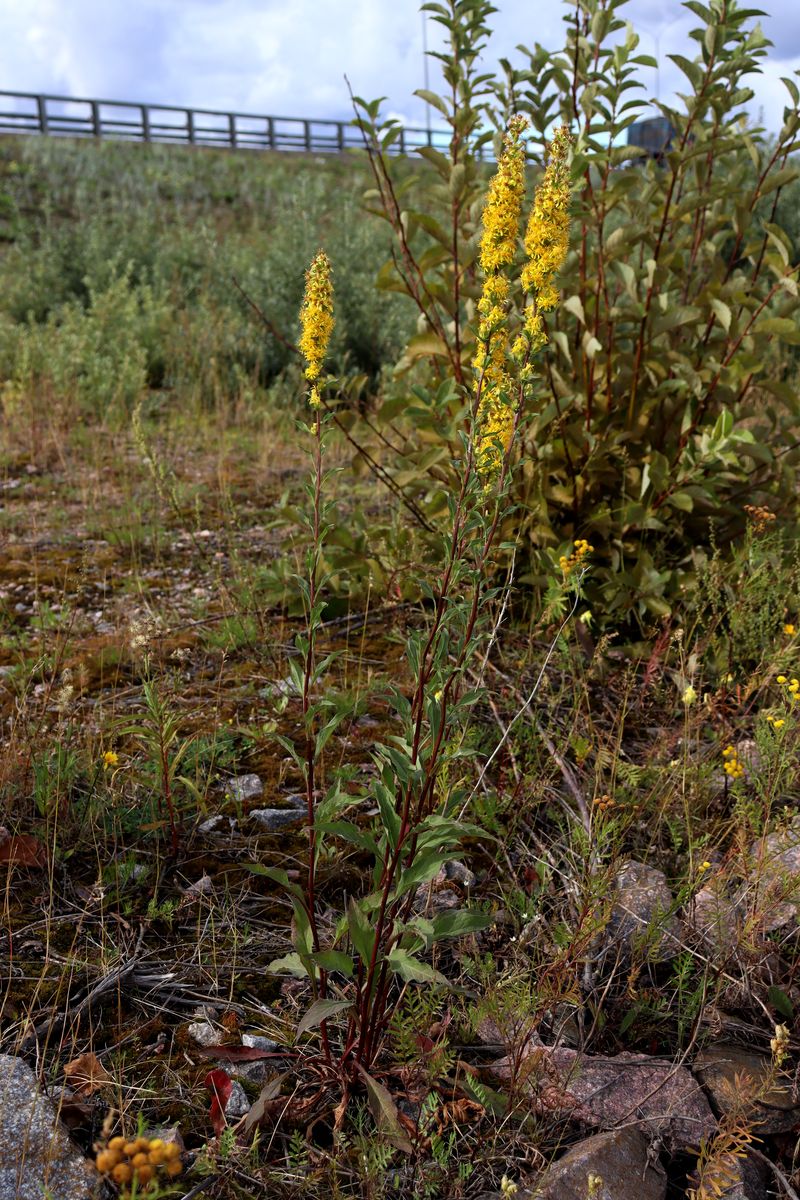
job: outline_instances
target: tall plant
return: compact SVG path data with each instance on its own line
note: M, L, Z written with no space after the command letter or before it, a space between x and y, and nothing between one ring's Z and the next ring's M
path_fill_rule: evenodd
M466 688L467 669L490 637L490 605L497 594L491 582L498 533L508 510L513 448L534 377L533 361L542 344L541 315L555 302L554 280L565 251L569 187L567 134L555 138L549 165L534 202L528 227L529 256L521 271L516 252L524 194L524 117L512 119L487 197L478 252L482 284L469 375L453 384L465 413L454 468L457 486L449 495L447 525L437 534L438 580L429 590L426 623L408 633L407 653L412 683L386 690L397 730L374 750L376 773L365 794L344 793L337 781L324 797L318 789L320 756L342 710L324 678L330 660L316 661L324 585L322 550L329 516L322 499L328 404L319 378L332 319L330 276L324 257L319 255L308 274L301 346L306 356L311 387L313 453L307 570L302 586L308 621L294 669L305 718L305 744L285 743L306 780L309 863L305 887L290 881L284 872L266 869L291 894L294 911L292 953L272 965L309 979L315 999L298 1026L301 1033L321 1027L321 1061L347 1092L355 1082L364 1083L385 1114L388 1103L372 1073L403 983L447 984L425 955L436 943L482 927L483 914L451 910L428 918L414 901L418 893L457 853L463 837L482 833L463 818L467 794L461 760L468 756L463 735L478 694ZM337 840L356 847L372 859L371 884L365 895L352 898L337 927L325 936L319 920L315 866L325 845ZM367 799L379 816L374 824L356 823L345 810Z
M486 125L524 112L534 129L534 163L555 122L565 124L576 138L571 177L577 194L572 243L563 278L565 300L542 324L549 342L532 396L532 418L519 442L522 461L515 526L530 550L529 582L544 582L559 545L583 535L598 549L593 596L599 618L631 627L666 613L693 588L712 520L719 525L719 544L743 524L742 506L755 488L793 505L798 407L792 376L798 332L797 248L779 221L782 194L799 177L792 156L799 148L800 93L794 79L784 79L788 100L780 132L772 139L745 116L754 74L760 71L768 44L750 11L731 0L689 1L685 6L698 18L696 59L673 55L688 84L676 103L655 102L667 130L663 153L650 157L626 143L628 126L647 115L640 73L654 61L639 53L639 40L620 15L626 0L576 0L566 20L564 49L522 48L524 66L502 63L497 74L476 74L476 55L483 49L493 8L483 0L451 0L423 6L447 31L450 43L440 56L448 89L442 96L424 94L448 122L451 153L422 152L434 170L404 181L402 196L391 189L392 166L382 149L395 127L379 123L376 106L362 106L361 119L379 185L371 205L393 226L398 250L378 282L407 292L420 312L420 329L398 366L395 392L377 413L378 428L391 428L395 475L433 520L440 511L459 415L452 391L430 388L427 406L414 385L441 379L472 355L471 321L478 298L474 222Z

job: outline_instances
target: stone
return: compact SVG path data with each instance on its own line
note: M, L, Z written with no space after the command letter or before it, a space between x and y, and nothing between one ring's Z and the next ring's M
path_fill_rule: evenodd
M472 889L477 881L476 876L463 864L457 861L449 861L444 864L430 882L419 886L416 891L413 906L415 912L428 911L436 912L461 908L464 901L464 893Z
M718 1114L722 1115L741 1102L744 1075L751 1080L753 1092L762 1084L770 1066L770 1058L734 1044L716 1043L697 1054L693 1067L695 1077L705 1090ZM755 1107L756 1130L759 1136L787 1132L793 1129L800 1119L800 1106L793 1100L790 1089L781 1082L774 1086Z
M754 842L749 851L749 861L754 876L739 897L740 902L746 903L749 910L759 914L761 930L771 932L788 927L797 928L800 915L800 817L795 817L790 825Z
M709 950L727 954L734 950L738 943L739 925L742 915L736 901L726 894L722 880L711 880L696 893L688 908L688 926Z
M636 1128L627 1127L594 1136L575 1145L561 1158L547 1169L534 1190L522 1195L541 1200L587 1200L588 1195L594 1200L664 1200L667 1186L666 1174L656 1159L652 1162L648 1155L649 1145L647 1137ZM592 1175L602 1181L589 1188L589 1180Z
M609 950L620 946L628 957L638 947L646 947L649 961L669 961L679 950L680 923L673 914L674 900L662 871L631 859L620 867L616 875L616 895L606 932L607 946Z
M257 774L246 774L229 779L225 785L225 795L238 803L244 803L258 798L263 795L263 782Z
M219 1044L220 1038L220 1034L208 1020L199 1020L190 1024L187 1029L188 1034L200 1045L205 1047Z
M303 819L303 815L297 808L281 809L266 808L268 809L253 809L249 814L249 818L257 823L267 832L278 832L287 826L298 822Z
M242 1043L245 1047L260 1050L267 1052L277 1052L280 1048L278 1043L264 1036L256 1034L246 1033L242 1035Z
M562 1112L580 1125L607 1131L636 1123L646 1134L660 1137L673 1152L695 1149L703 1137L714 1133L716 1122L705 1095L688 1069L663 1059L625 1052L613 1057L584 1055L570 1048L537 1046L532 1040L525 1052L522 1067L509 1056L485 1068L485 1075L500 1084L508 1083L514 1069L530 1091L535 1112Z
M241 1084L233 1080L230 1096L225 1106L225 1116L230 1120L237 1120L246 1114L250 1108L250 1102Z
M103 1193L103 1181L95 1167L72 1142L51 1101L41 1093L34 1073L24 1060L11 1055L0 1055L0 1200L41 1200L45 1195L50 1200L97 1200Z

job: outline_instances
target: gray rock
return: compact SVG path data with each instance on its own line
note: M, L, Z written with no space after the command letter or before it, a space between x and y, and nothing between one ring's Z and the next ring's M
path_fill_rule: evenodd
M767 1057L733 1044L718 1043L697 1054L693 1067L695 1077L708 1094L716 1111L721 1115L741 1103L743 1085L747 1086L745 1077L752 1081L753 1092L762 1085L771 1062ZM791 1131L800 1119L800 1106L793 1100L790 1089L779 1082L755 1107L758 1135L768 1135Z
M789 826L755 842L750 849L749 858L754 877L740 895L740 902L744 902L750 911L759 913L761 928L767 933L788 927L797 928L800 916L800 817L795 817Z
M637 1129L628 1127L592 1137L574 1146L545 1172L534 1191L522 1194L538 1200L585 1200L591 1195L594 1200L664 1200L667 1184L666 1175L657 1160L651 1162L648 1157L649 1140ZM590 1190L589 1180L592 1175L601 1181L594 1184L595 1190Z
M474 887L477 881L475 875L463 864L457 861L449 861L444 864L430 882L422 885L416 891L413 903L414 912L428 910L433 912L456 909L462 907L466 893Z
M253 809L249 814L249 818L257 823L265 830L269 832L277 832L289 825L296 823L302 819L303 815L297 808L283 809L266 808L268 809Z
M616 875L616 897L606 932L608 949L621 947L627 955L639 947L646 950L649 961L666 961L673 957L679 949L680 923L672 913L674 904L665 876L661 871L634 860L630 860L621 866Z
M0 1055L0 1200L64 1200L94 1200L102 1195L103 1182L95 1168L71 1141L52 1104L40 1091L34 1073L22 1059L9 1055Z
M255 1034L245 1033L242 1037L242 1043L245 1047L260 1050L267 1052L277 1052L280 1048L278 1043L264 1036Z
M225 794L238 803L242 803L259 798L263 793L263 782L257 774L246 774L229 779L225 785Z
M637 1123L646 1134L659 1136L674 1152L696 1148L702 1137L714 1134L716 1122L706 1097L689 1070L665 1060L631 1053L622 1053L614 1057L588 1056L567 1047L550 1048L535 1044L532 1040L524 1056L522 1067L509 1056L484 1069L488 1078L506 1084L515 1070L531 1094L535 1111L545 1113L562 1112L574 1121L591 1128L606 1130Z
M710 950L725 954L732 952L738 944L739 925L742 915L736 901L726 894L723 880L717 879L708 882L694 897L689 906L688 913L688 926Z
M230 1120L237 1120L246 1114L250 1108L250 1102L241 1084L235 1081L232 1084L231 1092L225 1107L225 1116Z
M220 1036L219 1032L206 1020L192 1022L188 1027L187 1032L198 1044L205 1047L213 1045L219 1044Z

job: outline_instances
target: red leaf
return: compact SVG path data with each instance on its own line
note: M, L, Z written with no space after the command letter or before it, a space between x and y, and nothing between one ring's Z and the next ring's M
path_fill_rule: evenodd
M258 1061L275 1057L286 1058L286 1052L272 1051L236 1045L211 1045L204 1048L207 1055L211 1057L236 1062L243 1062Z
M47 866L47 856L46 849L38 839L32 835L19 835L8 837L0 842L0 863L6 863L21 866L43 869Z
M204 1081L204 1085L212 1093L212 1100L210 1110L210 1117L215 1133L219 1136L226 1126L224 1112L231 1095L233 1086L232 1081L228 1074L219 1067L209 1072Z

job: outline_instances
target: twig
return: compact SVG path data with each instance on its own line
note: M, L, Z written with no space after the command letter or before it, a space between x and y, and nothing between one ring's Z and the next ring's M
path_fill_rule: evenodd
M775 1163L752 1145L750 1145L748 1152L768 1166L782 1186L790 1200L800 1200L800 1197L785 1175Z

